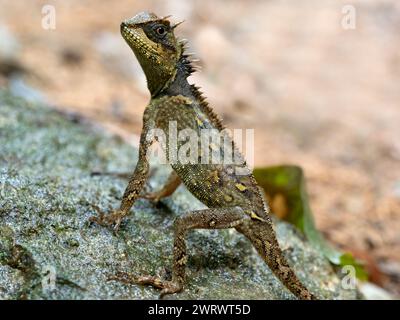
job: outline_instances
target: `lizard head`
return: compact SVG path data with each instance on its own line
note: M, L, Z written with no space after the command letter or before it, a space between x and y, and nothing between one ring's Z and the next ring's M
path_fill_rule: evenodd
M175 77L177 68L177 64L182 54L182 46L175 36L174 31L175 25L171 25L169 21L165 18L159 18L154 13L142 12L133 17L122 22L121 25L121 34L136 56L146 76L149 89L153 97L162 91Z

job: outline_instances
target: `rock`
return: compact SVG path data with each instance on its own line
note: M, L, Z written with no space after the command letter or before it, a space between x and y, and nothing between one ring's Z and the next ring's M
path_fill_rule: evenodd
M359 288L360 291L366 299L371 300L393 300L394 298L390 293L374 284L369 282L367 282L360 285Z
M120 271L132 272L136 274L169 274L171 270L173 222L176 217L188 210L203 207L181 186L174 195L157 206L145 200L138 200L134 207L134 213L125 220L117 237L108 229L86 223L94 213L90 204L96 204L103 210L118 206L127 181L111 176L91 176L92 171L116 172L131 171L135 164L137 151L119 139L103 133L98 129L83 126L67 119L55 111L39 104L31 104L1 89L0 99L0 299L26 298L31 299L131 299L158 298L159 292L152 288L107 281L108 276ZM190 299L295 299L273 275L244 237L232 230L210 231L198 230L189 233L188 240L189 259L187 269L188 282L185 292L168 298ZM294 228L284 222L277 222L276 227L279 240L289 261L303 282L320 298L339 299L352 299L357 297L356 290L344 290L339 279L323 256L309 245ZM156 170L150 181L148 188L158 188L168 173L168 169L156 164Z
M30 102L35 103L45 103L47 100L43 93L27 84L24 79L20 76L19 75L15 75L10 78L10 82L9 85L10 91L14 96L22 98Z

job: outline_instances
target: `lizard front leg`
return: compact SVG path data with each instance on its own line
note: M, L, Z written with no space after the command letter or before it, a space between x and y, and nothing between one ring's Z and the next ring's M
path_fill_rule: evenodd
M214 208L190 212L182 217L178 217L174 224L174 240L173 261L174 259L172 281L167 281L155 276L141 276L137 277L127 273L120 273L110 279L120 281L126 283L130 283L144 285L150 285L161 290L160 298L167 294L177 293L183 290L185 282L185 269L187 261L187 256L185 238L188 231L194 229L220 229L233 228L241 224L246 220L250 219L240 207L231 207L229 208Z
M181 179L180 178L176 173L177 172L173 171L168 178L167 181L162 189L158 191L142 195L139 197L143 198L156 202L160 201L162 198L167 197L173 194L175 190L179 187L181 183Z
M163 188L157 191L143 194L140 194L139 197L145 199L156 202L159 202L160 200L173 194L180 185L181 184L181 180L174 170L168 178ZM132 175L127 173L105 172L106 173L98 172L93 172L92 175L106 175L129 179L132 178ZM102 211L98 208L96 208L97 211ZM151 177L151 172L150 175Z
M88 219L90 222L94 222L104 226L110 226L114 225L114 231L117 232L123 218L128 215L131 208L136 200L139 196L144 186L149 174L149 162L147 158L148 149L153 142L153 137L148 136L149 130L153 127L149 124L153 123L147 119L152 116L150 107L149 106L144 115L144 123L140 139L139 154L138 161L135 169L125 190L119 209L115 210L108 214L105 213L96 206L93 206L95 210L99 213L99 216L94 216Z

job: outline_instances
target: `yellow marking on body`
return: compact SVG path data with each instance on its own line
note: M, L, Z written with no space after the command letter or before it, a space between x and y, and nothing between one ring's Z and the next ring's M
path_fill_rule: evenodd
M240 183L236 183L235 185L238 190L242 192L248 189L247 188L247 187Z
M188 259L186 255L184 256L179 260L177 262L178 265L185 265L187 261L187 259Z
M231 202L233 200L232 196L228 195L224 195L224 200L228 202Z
M272 246L270 242L266 240L264 240L264 247L265 247L268 252Z
M196 118L196 121L199 126L202 126L203 124L203 122L198 118Z
M192 100L182 95L176 95L178 96L174 96L174 97L178 103L182 103L190 105L194 102Z
M267 221L257 215L254 211L253 212L252 210L250 215L252 219L260 220L261 221L265 222Z
M209 178L215 182L218 183L220 178L219 179L218 170L216 170L211 172L210 173Z

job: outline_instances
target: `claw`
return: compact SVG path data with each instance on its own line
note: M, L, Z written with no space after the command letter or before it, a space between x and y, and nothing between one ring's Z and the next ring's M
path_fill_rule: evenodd
M160 294L159 299L162 299L165 295L178 293L182 291L183 289L183 287L181 285L171 281L168 281L168 286L161 290Z
M168 294L180 293L183 289L182 285L173 281L167 281L155 276L141 276L137 277L129 273L119 272L113 276L109 276L107 280L112 280L119 281L126 284L148 285L153 287L157 289L161 289L160 298L161 299Z
M132 274L124 272L118 272L114 275L111 275L107 277L107 281L113 281L111 280L118 281L128 284L135 284L136 282L136 276L135 278Z
M119 230L122 219L121 218L118 218L115 220L115 224L113 229L115 234L116 236Z
M119 230L122 219L126 216L126 212L121 210L115 210L108 214L104 213L97 205L91 204L93 208L98 214L98 216L93 216L89 218L89 222L99 224L99 225L108 227L110 226L114 226L113 229L114 233L117 234Z

